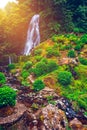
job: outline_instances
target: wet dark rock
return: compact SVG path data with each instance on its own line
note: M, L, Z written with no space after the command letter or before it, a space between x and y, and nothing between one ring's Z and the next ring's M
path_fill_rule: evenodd
M17 77L11 75L10 77L7 77L7 82L13 84L21 85L20 82L21 81L18 81Z
M58 100L57 103L57 107L65 112L66 115L68 119L72 119L78 116L77 115L77 114L72 107L72 104L66 99L62 98Z
M70 119L72 119L76 117L77 117L77 115L75 111L71 108L66 108L65 112L66 116Z

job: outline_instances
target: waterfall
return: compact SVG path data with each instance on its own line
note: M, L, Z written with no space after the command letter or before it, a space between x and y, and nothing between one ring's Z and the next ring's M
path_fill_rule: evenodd
M40 38L39 25L39 15L37 14L38 15L34 15L31 20L30 23L27 35L27 40L25 45L24 54L25 55L29 55L32 49L40 43Z
M9 64L13 63L12 62L11 56L9 56Z

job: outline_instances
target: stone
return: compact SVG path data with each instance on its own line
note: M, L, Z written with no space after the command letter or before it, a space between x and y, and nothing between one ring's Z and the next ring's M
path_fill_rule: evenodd
M33 83L35 79L33 75L31 75L27 78L28 80L31 84Z
M58 97L58 96L53 89L49 88L50 87L45 87L44 89L39 92L41 96L42 95L44 98L48 96Z
M70 126L72 130L83 130L83 126L81 122L76 118L75 118L71 121L70 122Z
M43 126L45 126L44 130L45 128L49 130L55 129L54 130L58 129L61 130L66 130L66 119L65 115L63 111L58 109L58 108L50 104L49 105L42 109L42 111L40 115L40 118L42 122Z

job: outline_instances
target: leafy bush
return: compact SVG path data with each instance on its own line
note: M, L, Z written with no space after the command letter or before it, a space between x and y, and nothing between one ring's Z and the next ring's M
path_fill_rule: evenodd
M81 64L86 65L87 65L87 59L80 57L79 60Z
M40 76L44 74L46 74L47 70L47 66L46 63L42 62L39 62L36 66L35 70L34 68L33 71L34 72L36 76Z
M70 72L66 71L63 71L59 73L58 76L58 80L60 84L65 86L70 84L71 83L72 75Z
M0 108L5 107L9 105L10 106L14 106L16 102L16 96L17 96L15 91L11 88L9 86L5 86L1 88L0 89Z
M34 51L35 56L36 55L40 55L42 53L42 49L38 49Z
M41 62L43 62L47 64L48 63L48 59L47 58L43 58L42 57Z
M80 51L82 47L80 46L82 45L76 45L75 48L76 51Z
M58 68L58 64L57 66L56 62L52 61L46 62L42 61L40 62L35 66L37 67L33 69L34 74L38 77L39 76L46 74L55 70Z
M58 67L57 63L54 61L49 61L47 65L47 71L48 73L53 71L57 69Z
M68 53L68 57L73 58L76 56L75 51L74 50L70 50Z
M73 32L78 33L80 32L79 29L80 28L75 28L74 27Z
M36 61L40 61L43 57L41 56L35 56Z
M87 44L87 34L84 34L80 39L81 42Z
M5 75L1 72L0 73L0 85L4 84L5 82L6 84L6 79Z
M70 44L68 45L67 46L66 44L65 49L70 50L68 49L72 49L72 45Z
M52 41L54 42L58 42L58 38L55 34L53 37L52 35Z
M34 81L36 82L33 83L33 88L35 91L39 91L43 89L45 86L45 85L42 80L38 79Z
M47 50L47 57L58 56L59 56L59 51L58 50L51 47L50 46Z
M15 69L15 64L13 63L8 65L8 69L9 71L13 69Z
M33 62L29 61L25 63L23 67L23 69L27 69L26 70L30 69L31 66L32 68L32 63Z
M24 86L29 87L30 85L30 83L26 81L22 81L21 84Z
M81 108L85 108L83 109L87 110L87 96L86 92L78 90L75 90L74 92L67 95L67 99L68 98L73 101L77 102L77 105Z
M25 79L29 76L29 72L25 70L24 69L21 73L21 76Z

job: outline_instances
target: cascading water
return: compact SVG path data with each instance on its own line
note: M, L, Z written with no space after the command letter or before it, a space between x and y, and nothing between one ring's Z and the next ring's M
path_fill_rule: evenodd
M9 56L9 64L13 63L12 62L11 56Z
M27 35L27 39L24 51L24 55L29 55L32 49L40 43L40 38L39 25L39 15L37 14L38 15L34 15L31 20L30 23Z

